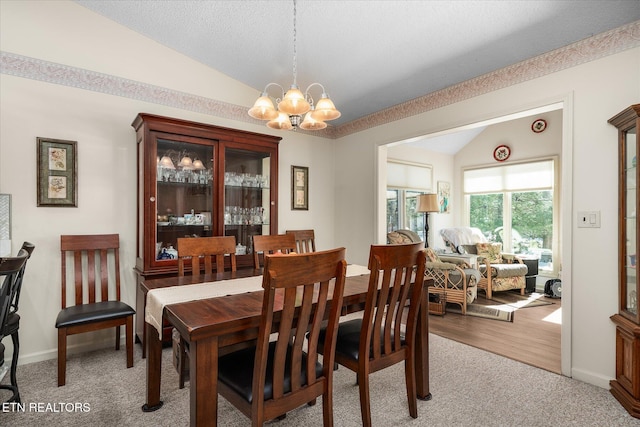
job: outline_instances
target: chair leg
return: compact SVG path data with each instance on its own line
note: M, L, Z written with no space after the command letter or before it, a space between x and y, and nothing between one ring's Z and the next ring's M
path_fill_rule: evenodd
M58 386L64 386L66 382L66 346L67 342L66 337L66 328L59 328L58 331Z
M117 327L116 325L116 336L115 349L118 350L120 349L120 345L121 331L119 324Z
M21 403L19 390L17 383L17 368L19 353L19 340L18 331L16 330L12 335L13 351L11 368L10 377L11 384L13 388L13 396L11 401Z
M418 418L417 401L417 396L415 376L415 361L414 357L410 355L405 361L405 378L407 393L409 411L411 418ZM409 350L409 352L412 353L413 349Z
M366 373L362 375L358 374L358 380L360 399L362 422L363 427L371 427L372 423L371 422L370 399L369 390L369 377Z
M133 336L133 316L129 316L127 319L125 328L126 340L127 362L127 368L132 368L134 363L133 358L134 341Z
M332 387L323 393L323 427L331 427L334 425L333 414Z

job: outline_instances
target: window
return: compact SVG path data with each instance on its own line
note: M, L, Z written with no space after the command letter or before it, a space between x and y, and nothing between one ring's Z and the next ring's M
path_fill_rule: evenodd
M535 162L509 165L464 171L464 191L469 225L481 229L489 241L502 242L504 251L539 258L539 269L556 272L560 263L553 261L558 259L557 242L557 210L554 203L558 199L556 181L556 171L554 159Z
M433 185L432 172L432 167L429 165L406 162L389 159L387 163L387 201L386 205L387 233L399 229L408 229L417 233L424 241L424 214L416 212L417 204L417 196L431 191Z
M417 196L424 193L420 192L394 189L387 189L387 233L399 229L408 229L414 231L424 240L424 213L416 212L417 204Z

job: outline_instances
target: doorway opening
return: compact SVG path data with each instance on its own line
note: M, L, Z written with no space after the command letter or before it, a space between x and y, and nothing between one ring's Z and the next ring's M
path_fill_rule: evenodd
M562 224L571 224L571 192L572 150L571 99L567 96L557 102L533 108L515 110L513 114L503 114L481 121L465 123L442 130L437 130L417 137L378 146L378 168L377 219L378 241L386 241L385 199L387 178L384 166L389 158L402 160L402 151L412 147L420 147L432 156L423 162L434 166L434 192L436 192L435 183L441 179L451 181L453 207L450 215L445 220L437 215L430 215L431 228L437 234L438 229L447 226L459 226L465 223L464 202L461 190L462 170L465 165L456 160L457 153L467 145L472 146L480 134L495 127L524 119L534 121L539 115L559 113L559 137L557 153L547 153L558 155L561 170L559 176L560 195L558 203L559 217L557 226L559 229L557 246L559 274L563 282L562 310L554 311L553 316L556 325L561 318L561 330L560 343L561 373L566 376L571 376L571 311L570 261L571 263L570 245L561 245L562 241L571 242L571 227L563 227ZM448 175L441 177L438 169L444 165L448 170ZM526 147L518 147L516 140L511 150L515 152L526 150ZM544 287L545 278L541 277L536 285L537 290ZM549 322L547 314L546 319L540 322ZM542 156L534 154L535 159ZM416 161L415 154L411 160ZM499 140L494 145L499 145Z

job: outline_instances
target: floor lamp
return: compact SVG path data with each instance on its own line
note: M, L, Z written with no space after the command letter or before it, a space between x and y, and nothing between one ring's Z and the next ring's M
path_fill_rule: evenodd
M439 212L440 210L437 198L437 194L422 194L418 196L418 203L417 212L424 212L425 216L425 247L429 247L428 242L428 234L429 228L428 219L429 213L434 212Z

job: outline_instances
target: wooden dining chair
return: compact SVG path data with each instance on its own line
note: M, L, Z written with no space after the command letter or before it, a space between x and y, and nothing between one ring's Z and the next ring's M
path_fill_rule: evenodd
M0 258L0 341L7 336L11 336L14 347L11 366L10 384L4 384L0 385L0 389L9 390L12 396L6 401L18 403L21 402L16 375L17 362L19 345L18 344L18 337L19 317L16 313L12 312L12 302L15 298L19 287L20 287L27 261L30 255L28 251L21 249L15 257L6 257ZM4 362L4 358L0 362Z
M62 309L58 314L55 325L58 330L58 387L66 384L66 368L67 336L87 332L116 327L116 350L120 349L120 326L125 325L126 337L127 368L133 367L133 323L134 309L120 299L119 234L107 234L105 235L62 235L60 240L61 256ZM68 264L72 264L71 271L67 274ZM67 290L72 294L67 302Z
M261 319L256 346L237 351L220 357L218 361L218 389L220 394L252 420L252 426L262 426L265 421L280 417L287 412L305 404L313 404L318 396L323 396L323 422L325 427L333 425L332 391L333 387L333 360L335 341L343 295L346 271L345 248L305 254L292 254L285 256L266 255L263 279L264 290ZM318 347L318 340L329 302L330 310L321 351ZM305 334L308 330L308 337L304 352ZM270 341L271 332L276 330L274 339ZM320 351L323 355L321 362L318 357Z
M192 274L199 274L201 271L201 261L203 261L204 267L203 274L210 274L213 272L213 260L215 259L216 274L224 271L225 261L225 255L228 255L230 259L230 267L231 271L237 271L236 256L236 240L234 236L213 236L215 237L181 238L177 238L178 264L178 276L185 276L185 262L190 262ZM183 389L188 371L188 343L180 336L175 352L178 356L177 369L179 376L179 388Z
M236 271L236 240L234 236L213 236L215 237L181 238L177 238L178 264L178 272L179 276L184 276L185 272L185 262L190 262L192 274L211 274L213 271L214 260L217 273L223 272L225 264L225 255L229 257L231 271ZM204 270L201 272L201 263L202 261Z
M392 245L372 245L370 251L369 268L371 273L363 318L340 323L337 336L335 362L357 373L363 426L371 426L371 419L369 385L369 374L405 361L405 377L410 417L418 417L415 371L415 362L416 330L419 310L423 296L423 284L426 259L423 242ZM329 338L321 334L321 342ZM406 313L406 320L402 319ZM408 303L408 314L406 309Z
M315 239L315 234L313 229L306 229L304 230L287 230L285 234L293 234L296 242L296 252L301 253L316 252Z
M279 253L287 254L296 251L296 244L295 237L291 234L282 234L278 235L253 235L253 244L254 266L257 269L261 268L259 253L268 254Z

